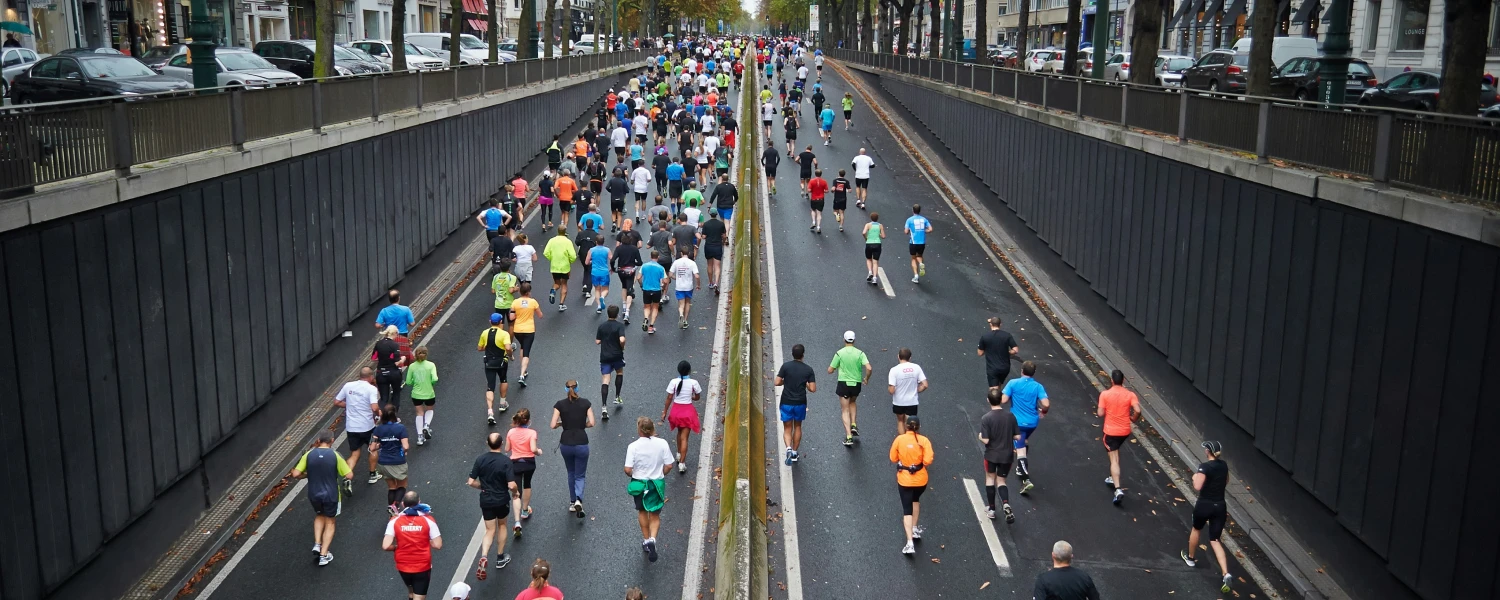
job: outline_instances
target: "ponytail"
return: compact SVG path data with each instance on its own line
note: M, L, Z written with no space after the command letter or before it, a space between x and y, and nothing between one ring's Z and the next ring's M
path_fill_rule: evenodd
M548 580L550 576L550 565L545 559L537 558L531 568L531 574L532 580L530 586L531 589L542 590L548 585Z
M576 392L577 383L576 380L568 380L565 384L567 391L567 400L571 403L576 403L579 397Z

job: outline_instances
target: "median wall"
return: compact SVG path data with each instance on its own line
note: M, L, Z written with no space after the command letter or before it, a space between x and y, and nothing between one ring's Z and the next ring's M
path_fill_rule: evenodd
M1500 373L1500 250L1495 245L1340 203L1318 199L1057 127L979 103L966 92L878 70L879 83L916 117L1115 310L1226 416L1253 437L1255 445L1384 563L1391 574L1424 598L1485 598L1500 590L1500 521L1490 508L1500 485L1487 469L1486 427L1500 417L1500 405L1483 384L1486 374Z
M69 580L173 487L190 486L203 498L181 521L185 527L255 456L219 457L209 471L203 461L279 388L466 219L561 132L597 103L623 69L617 68L483 100L489 105L434 107L408 115L396 129L329 147L303 144L312 150L180 186L0 232L0 316L9 335L0 345L0 378L13 386L0 400L0 444L11 452L0 473L10 486L6 524L0 527L0 597L20 599L43 598Z

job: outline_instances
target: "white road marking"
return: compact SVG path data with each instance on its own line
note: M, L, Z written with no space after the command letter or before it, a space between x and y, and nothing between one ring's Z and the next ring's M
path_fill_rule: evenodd
M223 583L229 575L269 530L289 507L290 503L295 499L306 486L306 479L301 479L284 496L282 500L260 526L247 538L245 542L218 572L208 585L204 587L198 596L199 600L208 600ZM343 435L339 437L341 444Z
M895 298L895 292L883 267L877 267L880 283L886 295L890 298Z
M475 561L485 534L484 520L481 518L460 560L449 586L438 591L436 595L441 596L456 583L463 582L469 572L469 568ZM505 535L505 522L498 523L501 535Z
M963 480L969 498L973 507L994 562L1002 577L1009 577L1013 575L1008 558L994 528L994 521L988 517L986 504L979 491L975 480L967 477Z

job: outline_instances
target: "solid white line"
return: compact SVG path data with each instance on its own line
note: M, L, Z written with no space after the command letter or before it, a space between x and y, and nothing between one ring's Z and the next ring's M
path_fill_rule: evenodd
M437 591L434 596L442 597L453 585L464 581L469 571L469 567L474 563L485 535L484 521L482 517L478 522L476 529L460 560L449 586ZM499 527L504 536L504 523L500 522Z
M1012 577L1012 571L1006 554L994 528L994 522L987 516L987 507L979 491L975 480L967 477L963 480L969 498L973 507L994 562L1002 577Z
M886 295L890 298L895 298L895 292L883 267L877 267L878 274L881 285Z
M208 600L227 578L229 575L263 537L289 507L292 502L306 486L306 479L301 479L284 496L282 500L260 526L253 532L225 565L218 572L208 585L204 587L198 596L199 600Z

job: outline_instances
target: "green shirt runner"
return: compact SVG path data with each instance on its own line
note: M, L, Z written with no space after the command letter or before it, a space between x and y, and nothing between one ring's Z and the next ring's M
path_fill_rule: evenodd
M411 398L415 400L429 400L435 398L434 384L438 381L438 375L436 365L430 361L423 360L412 363L407 369L404 384L411 387Z
M513 274L509 272L502 272L496 274L492 281L492 290L496 297L495 306L498 312L501 309L508 310L514 300L514 296L510 289L518 287L518 278Z
M864 368L869 362L864 352L851 345L846 345L835 353L830 367L837 369L837 380L844 383L857 384L862 383L864 375Z
M883 226L877 222L872 222L865 235L867 244L882 244L881 237L880 237Z

